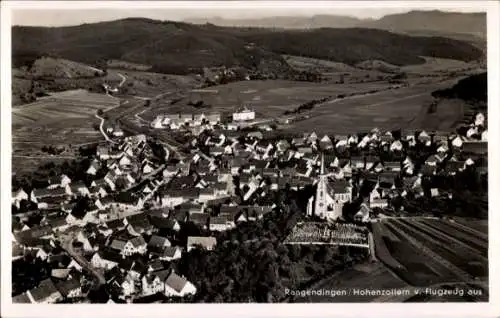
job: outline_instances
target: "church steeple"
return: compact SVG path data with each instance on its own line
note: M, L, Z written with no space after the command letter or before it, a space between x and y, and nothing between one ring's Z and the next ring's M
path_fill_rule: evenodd
M325 174L324 163L324 153L322 153L321 158L321 167L320 174L323 175Z

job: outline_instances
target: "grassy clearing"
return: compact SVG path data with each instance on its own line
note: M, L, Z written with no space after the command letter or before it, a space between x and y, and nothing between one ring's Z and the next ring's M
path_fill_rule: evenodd
M296 56L290 55L283 55L284 59L288 62L289 65L298 70L306 70L315 69L321 72L351 72L357 69L353 67L344 63L337 62L326 60L307 57Z
M427 107L433 100L431 92L437 89L451 85L454 81L415 86L385 91L376 94L354 97L318 105L309 113L310 118L293 124L289 129L296 131L308 131L313 127L318 133L341 134L368 131L376 127L386 130L404 127L414 129L422 128L427 129L443 129L451 127L460 115L460 109L457 110L454 103L443 103L442 108L438 107L438 112L433 114L427 114Z
M284 80L271 80L267 81L244 81L211 87L204 90L195 90L190 92L181 100L173 106L170 105L166 102L150 109L142 115L145 118L154 118L156 114L165 113L195 111L188 106L189 101L203 100L205 104L213 106L208 109L202 109L206 112L216 111L221 112L231 112L243 105L253 109L258 113L267 117L272 116L272 117L282 115L285 110L291 110L301 104L313 99L355 92L389 87L391 84L381 82L373 83L345 84L317 83L286 81Z
M190 89L200 84L196 78L192 76L187 76L164 74L132 70L122 70L115 69L107 71L117 75L119 73L126 77L126 81L123 85L123 89L130 94L145 97L154 97L160 94L170 91Z
M440 58L428 57L423 56L426 62L422 64L413 65L409 65L401 67L400 70L409 74L420 74L445 73L449 73L455 71L459 71L474 68L478 68L476 63L460 61L458 60Z

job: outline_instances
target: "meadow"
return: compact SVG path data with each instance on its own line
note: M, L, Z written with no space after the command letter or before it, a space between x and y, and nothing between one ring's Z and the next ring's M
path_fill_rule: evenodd
M438 112L433 114L427 114L428 107L435 99L430 95L434 90L452 85L456 80L423 85L418 85L383 91L373 94L355 96L331 101L318 105L308 113L310 118L297 122L290 126L287 130L302 131L309 131L312 126L317 133L325 134L342 134L369 131L376 127L380 129L387 130L402 128L415 129L449 129L462 115L460 107L451 102L445 102L438 108ZM429 120L437 117L440 120Z
M85 118L93 116L100 109L105 111L119 105L119 100L103 94L91 93L85 90L72 90L56 93L52 93L48 96L39 98L36 102L12 107L12 123L13 127L29 125L34 123L41 124L46 124L55 121L73 118Z
M448 221L431 219L421 220L408 220L401 219L385 221L374 227L375 245L376 254L380 261L393 270L406 281L414 286L426 286L448 282L465 282L472 281L476 276L484 281L488 277L487 258L487 238L477 236L471 228L457 226ZM404 267L394 267L395 261Z
M383 89L393 85L386 82L380 82L349 84L315 83L279 80L243 81L210 87L205 89L196 89L187 92L185 97L173 105L167 100L153 107L142 116L146 118L153 118L158 114L164 113L191 112L195 111L194 107L190 107L187 103L203 100L204 104L211 105L203 112L232 112L242 106L255 110L257 117L274 117L282 115L284 111L293 109L300 105L313 99L335 96L339 94L346 94L377 89Z

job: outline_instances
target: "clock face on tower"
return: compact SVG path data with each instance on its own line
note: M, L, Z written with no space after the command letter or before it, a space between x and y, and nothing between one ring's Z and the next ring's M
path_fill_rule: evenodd
M319 203L319 207L323 207L325 205L323 203Z

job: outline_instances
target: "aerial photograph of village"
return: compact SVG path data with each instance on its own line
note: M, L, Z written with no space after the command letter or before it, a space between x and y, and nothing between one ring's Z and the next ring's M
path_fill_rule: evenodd
M68 303L278 303L489 302L488 245L488 139L486 11L407 8L372 11L368 9L299 11L205 11L193 9L123 10L37 10L12 10L12 165L11 184L12 303L49 304Z

